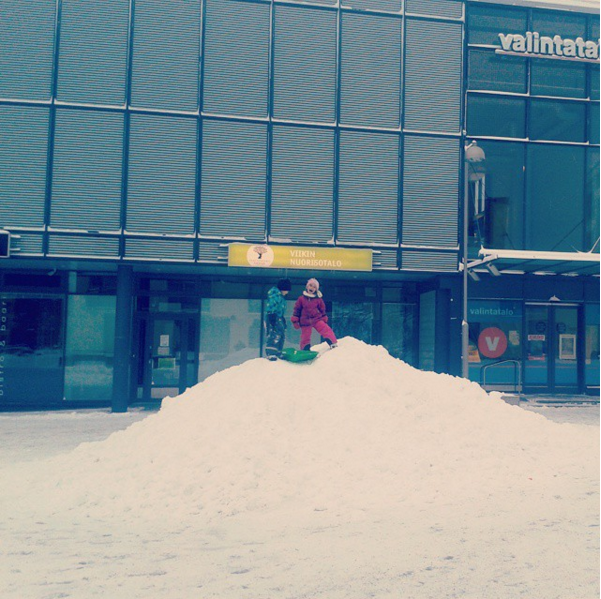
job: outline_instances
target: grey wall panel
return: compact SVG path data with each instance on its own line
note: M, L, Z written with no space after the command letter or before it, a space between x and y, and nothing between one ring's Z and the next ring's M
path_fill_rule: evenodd
M363 125L398 128L400 118L401 58L401 34L402 20L398 18L352 13L344 13L342 19L341 94L341 123L347 124Z
M245 2L230 0L207 0L206 10L203 105L204 112L246 116L264 117L267 113L269 61L270 4Z
M273 134L272 190L271 195L271 236L291 240L295 242L326 242L332 240L333 200L334 132L330 130L295 127L275 126Z
M274 89L274 116L278 118L310 121L333 122L335 118L337 14L332 11L317 10L290 6L277 6L275 28Z
M126 64L127 58L129 10L129 0L62 0L61 31L57 96L60 101L121 105L125 102Z
M462 18L463 14L463 2L459 0L406 0L405 7L405 12L414 14L427 15L451 18Z
M0 105L0 227L18 226L29 227L40 227L44 225L44 208L46 180L49 111L45 108Z
M134 114L131 118L128 191L127 206L126 229L132 232L145 232L169 234L194 234L194 224L198 121L192 118Z
M49 246L48 255L81 256L100 258L109 257L114 258L118 257L119 251L119 239L113 238L105 238L66 236L51 235L49 239Z
M126 241L125 257L131 259L163 260L188 261L193 261L193 241L180 240L156 239L128 238Z
M2 31L0 38L0 97L4 98L38 100L49 100L51 92L55 13L57 4L54 0L1 0L0 5L0 24Z
M458 255L453 253L449 253L426 251L410 251L404 250L402 253L402 269L410 270L427 271L456 272L458 268Z
M267 127L261 124L206 120L203 126L200 226L200 233L207 236L242 237L254 240L265 239L266 161Z
M432 245L443 247L456 247L458 240L458 199L460 156L460 141L455 139L412 136L406 135L404 145L403 215L402 224L402 240L403 244Z
M405 115L404 120L404 128L423 131L460 133L462 62L462 24L458 23L417 20L408 18L406 25Z
M56 118L50 225L55 228L94 230L118 230L120 226L120 215L123 139L123 115L118 113L83 110L58 109Z
M141 107L194 111L198 108L199 61L200 51L200 0L137 0L135 5L132 78L132 106Z
M340 153L338 215L338 240L344 242L398 243L398 235L399 135L342 131L340 135Z

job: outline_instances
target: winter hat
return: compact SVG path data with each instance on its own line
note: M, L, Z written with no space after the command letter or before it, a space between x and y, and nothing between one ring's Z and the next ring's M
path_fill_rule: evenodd
M291 289L291 283L289 279L280 279L277 283L277 288L281 291L290 291Z
M313 278L312 278L307 281L307 286L309 283L313 283L315 286L317 291L318 289L319 291L319 283L317 279Z

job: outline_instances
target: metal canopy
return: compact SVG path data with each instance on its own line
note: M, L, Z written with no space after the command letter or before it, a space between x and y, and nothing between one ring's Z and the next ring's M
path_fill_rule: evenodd
M511 274L527 274L531 273L576 276L600 276L600 254L590 252L565 252L489 249L482 248L479 252L479 259L468 262L467 267L468 271L478 271L483 272L487 270L494 275Z

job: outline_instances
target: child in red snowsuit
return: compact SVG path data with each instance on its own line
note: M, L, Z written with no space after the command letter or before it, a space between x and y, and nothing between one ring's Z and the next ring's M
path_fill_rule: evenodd
M332 348L337 347L337 340L335 335L331 328L327 325L326 307L322 298L322 294L319 290L319 283L316 279L312 278L308 280L302 295L298 298L295 304L291 321L296 329L301 329L300 348L304 350L310 349L311 332L313 328L321 335Z

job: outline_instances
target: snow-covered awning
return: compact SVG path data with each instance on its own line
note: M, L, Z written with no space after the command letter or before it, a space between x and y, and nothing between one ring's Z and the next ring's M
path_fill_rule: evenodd
M600 276L600 254L589 252L564 252L494 249L488 249L482 248L479 252L479 259L468 262L468 271L482 271L487 270L494 275L534 273L576 276Z

